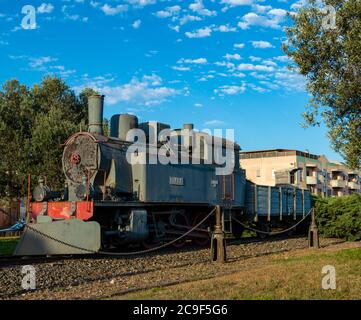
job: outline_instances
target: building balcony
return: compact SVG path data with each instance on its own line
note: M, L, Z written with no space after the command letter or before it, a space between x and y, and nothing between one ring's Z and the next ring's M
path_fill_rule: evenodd
M308 176L306 178L306 184L309 185L318 185L319 182L317 178L318 177Z
M345 188L346 186L346 181L342 180L337 180L335 179L330 181L332 189L333 188Z
M348 185L349 189L354 190L360 190L361 188L361 187L360 183L354 182L348 182Z

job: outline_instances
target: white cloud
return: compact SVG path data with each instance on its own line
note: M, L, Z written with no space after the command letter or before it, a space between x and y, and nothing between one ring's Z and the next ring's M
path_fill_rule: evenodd
M199 108L203 107L203 104L199 103L195 103L194 106Z
M231 75L232 77L243 78L247 76L243 73L239 72L240 73L232 73Z
M211 36L212 30L210 27L206 27L204 28L203 28L196 30L192 32L186 32L185 35L189 38L202 38Z
M37 11L39 14L50 13L54 10L54 6L50 3L42 3L37 9Z
M262 58L253 56L249 56L249 59L253 62L257 62L262 61Z
M288 91L297 92L301 92L305 91L306 84L305 77L294 71L292 71L286 68L283 68L279 70L274 74L275 80L272 82L276 85Z
M263 2L265 0L221 0L220 2L221 6L223 3L224 7L221 9L223 13L224 12L228 11L231 7L232 8L240 6L253 6L254 8L254 2L259 1L259 2Z
M188 67L177 66L173 66L172 69L178 71L190 71L190 68Z
M249 84L248 86L254 91L261 93L269 92L270 90L264 88L256 85L254 84Z
M216 16L218 12L209 10L204 7L203 0L195 0L195 2L190 4L189 7L189 9L198 14L202 16Z
M291 5L291 9L296 10L300 9L306 5L307 1L308 0L300 0L298 1L297 1Z
M158 76L153 74L149 76L144 76L140 79L136 77L133 77L130 82L122 85L114 86L109 85L103 78L100 82L86 82L83 86L75 88L79 91L83 88L89 86L89 85L97 91L106 95L107 103L113 105L121 102L125 102L148 106L161 104L169 98L179 93L176 89L167 87L162 85L162 79Z
M217 62L214 64L221 67L225 67L229 69L234 70L235 68L235 64L228 61L219 61L221 62Z
M210 74L206 75L200 78L200 79L198 80L203 82L208 80L209 79L213 79L214 77L214 75L213 74Z
M282 62L290 62L291 60L288 56L284 55L282 56L278 56L274 58L276 60Z
M104 4L101 8L102 11L107 15L113 16L126 11L128 10L128 6L123 4L120 4L114 7L110 6L112 5Z
M268 15L273 15L273 16L282 18L286 16L287 15L287 11L283 9L273 9L269 11L268 10Z
M287 11L280 9L270 9L266 15L261 15L254 12L250 12L243 16L241 20L238 24L239 27L244 30L248 29L251 26L258 26L276 29L281 29L281 23L285 21L285 17L287 16Z
M241 56L240 55L236 53L237 54L228 54L228 52L225 56L226 59L229 60L241 60Z
M256 72L251 72L250 75L255 78L261 80L263 80L268 79L268 75L260 74L259 74Z
M246 85L243 81L242 84L240 86L234 85L228 85L222 86L217 89L214 90L214 93L221 95L236 95L240 93L244 93L246 89Z
M138 20L134 21L132 25L132 26L134 29L138 29L141 25L142 22L139 18Z
M198 16L190 15L186 15L182 17L179 21L180 24L183 25L189 22L197 21L201 21L203 19Z
M277 65L274 61L270 60L265 60L261 63L268 66L270 66L277 67Z
M237 68L238 70L243 71L259 71L268 72L272 72L276 69L273 68L275 67L262 65L246 64L240 64Z
M159 18L167 18L172 16L173 15L169 12L165 10L161 10L159 11L158 11L154 14Z
M155 4L156 2L156 0L126 0L127 3L128 1L128 3L133 5L137 7L143 7L148 5Z
M245 44L241 43L237 43L233 45L235 49L236 48L239 49L243 49L245 46Z
M263 49L270 48L274 48L274 47L270 42L266 41L252 41L252 45L254 48Z
M248 5L252 5L254 1L252 0L221 0L221 2L219 3L226 5L228 7L232 7Z
M174 15L179 13L181 9L181 7L177 5L169 7L168 7L163 10L158 11L154 14L158 17L161 18L168 18L173 16Z
M44 71L45 69L44 65L51 62L57 61L59 59L48 56L44 56L42 57L36 57L38 58L30 57L29 60L29 67L31 67L33 69Z
M174 31L178 33L180 30L180 26L176 25L178 26L173 26L169 25L169 28Z
M254 10L258 13L265 13L267 11L272 9L272 6L266 5L253 4L252 6L253 10Z
M76 21L80 19L80 16L78 14L75 14L71 15L66 15L66 18L70 20Z
M232 27L228 25L221 25L214 30L216 30L222 32L237 32L237 28L236 27Z
M181 58L183 59L178 60L177 63L181 63L194 64L206 64L208 62L206 58L191 59L187 59Z
M220 126L225 124L225 122L220 120L211 120L207 121L203 124L206 126L218 126L218 125Z
M15 60L23 60L27 62L29 67L31 71L37 71L41 72L45 74L54 74L63 78L67 78L71 75L76 73L76 70L72 69L67 69L62 65L51 65L52 62L58 61L58 59L54 57L48 56L32 57L25 55L16 56L12 55L9 55L9 58Z

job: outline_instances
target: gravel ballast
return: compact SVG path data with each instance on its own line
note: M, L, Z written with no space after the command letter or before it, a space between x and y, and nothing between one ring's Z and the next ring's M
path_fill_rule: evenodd
M149 255L129 257L111 257L107 256L61 259L54 261L39 261L32 263L26 260L7 265L0 270L0 299L100 299L133 291L196 280L211 278L223 274L234 272L234 262L268 254L307 248L308 240L304 237L286 239L277 239L265 241L230 241L227 247L227 253L228 263L223 265L210 262L210 249L187 247L180 250L165 250ZM32 264L36 271L36 291L24 291L21 286L22 276L22 266ZM338 239L321 239L321 246L329 246L342 242Z

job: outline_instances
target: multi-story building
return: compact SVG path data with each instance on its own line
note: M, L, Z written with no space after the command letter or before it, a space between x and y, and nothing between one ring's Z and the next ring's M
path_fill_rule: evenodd
M349 194L353 192L361 193L361 173L357 171L351 171L343 164L335 161L330 162L326 157L296 150L278 149L272 150L250 151L240 153L240 160L242 168L246 170L247 178L253 182L259 184L272 186L285 183L294 185L304 189L308 189L314 194L325 197L328 196L340 196Z
M353 193L361 193L361 175L359 172L355 171L349 171L348 174L348 187L350 192Z

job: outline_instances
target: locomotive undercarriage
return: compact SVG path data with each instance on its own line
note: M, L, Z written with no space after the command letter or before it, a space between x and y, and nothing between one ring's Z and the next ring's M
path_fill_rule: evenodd
M184 238L174 243L173 246L180 249L188 240L199 246L203 246L209 243L212 230L216 219L212 216L195 228L207 215L212 209L212 207L206 206L172 205L150 204L138 203L122 205L115 207L109 207L105 202L95 207L94 215L93 219L100 223L102 230L102 246L105 248L124 248L130 245L139 244L148 249L176 239L193 228L194 230ZM232 236L239 237L242 233L240 229L236 224L230 225L231 221L231 216L229 221L225 221L225 232ZM232 210L228 209L229 213L241 220L241 208L233 208ZM146 220L143 218L146 214Z

